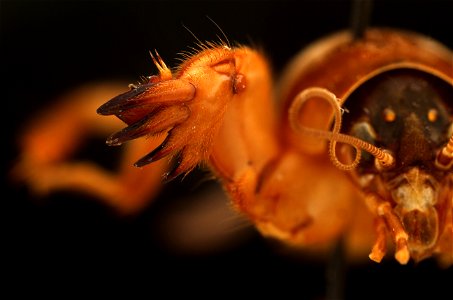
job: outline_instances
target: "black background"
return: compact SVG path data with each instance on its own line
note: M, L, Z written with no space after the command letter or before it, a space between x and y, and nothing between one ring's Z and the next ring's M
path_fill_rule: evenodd
M17 155L14 138L25 121L38 110L46 107L59 95L83 84L101 80L122 80L135 83L140 75L147 75L154 71L147 52L156 48L170 66L177 64L176 54L196 41L182 25L186 26L202 40L215 40L220 31L205 16L213 19L223 30L230 40L261 47L269 57L276 76L288 60L310 41L334 31L348 27L351 4L347 1L223 1L216 2L168 1L1 1L1 12L2 132L6 145L5 172L9 169ZM169 209L171 201L181 195L177 191L189 192L196 178L196 174L181 184L173 182L164 191L162 196L141 213L131 218L121 218L88 197L70 193L60 193L36 201L24 187L11 186L6 178L2 214L8 239L3 247L7 249L6 262L12 268L7 277L23 287L16 292L31 290L35 292L50 291L64 283L69 291L83 290L89 286L100 287L106 292L126 287L132 292L140 289L148 299L163 291L165 298L175 295L218 297L225 295L241 296L246 294L261 296L276 292L282 299L290 296L302 299L323 299L326 292L326 267L323 263L277 254L257 233L233 248L204 255L176 255L166 250L157 237L155 217ZM369 263L349 266L344 274L346 298L376 299L425 295L436 300L451 295L452 270L439 270L431 259L416 265L400 266L391 259L380 264ZM452 1L375 1L371 25L405 28L427 34L453 49L453 37L451 26L453 11ZM33 282L38 282L40 286L31 288Z

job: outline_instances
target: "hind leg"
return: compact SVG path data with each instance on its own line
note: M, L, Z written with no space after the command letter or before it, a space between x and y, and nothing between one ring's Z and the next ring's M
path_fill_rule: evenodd
M117 164L117 171L113 172L98 166L95 162L87 161L74 161L70 159L88 136L97 136L106 137L123 126L120 120L107 120L96 114L96 110L102 103L123 91L125 86L106 85L84 87L64 97L53 107L28 124L19 140L20 152L17 163L14 167L11 174L14 180L25 182L35 192L41 195L50 193L56 190L75 190L85 192L98 198L103 202L122 213L132 213L140 210L159 189L162 174L167 165L166 161L162 160L147 168L137 168L132 165L137 158L155 148L162 142L162 138L144 139L134 141L125 147L121 160Z

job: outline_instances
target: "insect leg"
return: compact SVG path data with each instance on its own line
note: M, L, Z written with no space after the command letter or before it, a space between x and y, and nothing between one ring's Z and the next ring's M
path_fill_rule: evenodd
M372 193L365 194L365 200L368 206L379 218L383 218L389 231L392 236L394 240L396 249L395 252L395 259L402 264L407 264L410 257L408 246L408 235L405 230L401 222L398 217L393 211L391 206L389 202L385 201L377 195ZM371 252L370 257L372 260L375 256L379 260L380 252L374 253L375 247L373 247L373 251ZM379 235L375 244L378 252L380 245L379 239L383 239Z
M65 96L40 116L28 124L19 140L20 146L20 151L18 159L10 174L14 181L25 183L35 194L45 195L57 190L73 190L80 191L93 196L122 213L132 213L142 208L148 201L153 191L157 191L161 181L161 175L167 166L167 161L157 162L152 168L142 169L132 166L137 156L158 146L161 138L145 140L138 140L129 145L118 163L113 164L118 166L116 171L110 171L89 160L81 161L72 158L82 146L84 140L90 136L98 136L103 137L112 131L120 129L122 125L120 121L115 119L107 120L95 113L97 107L106 100L119 93L124 88L116 85L104 85L100 84L79 89ZM100 141L100 146L108 150L107 145Z
M379 217L375 219L375 229L377 237L372 249L371 253L369 254L369 258L374 261L379 263L385 255L387 246L386 244L387 230L385 222L383 218Z

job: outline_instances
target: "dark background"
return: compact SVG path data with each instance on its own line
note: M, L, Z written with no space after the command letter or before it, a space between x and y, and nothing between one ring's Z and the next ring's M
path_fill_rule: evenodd
M139 76L155 72L147 52L156 48L169 65L174 66L176 54L196 41L182 25L186 26L202 40L216 40L219 31L205 16L212 18L223 30L231 41L258 46L265 50L277 75L287 61L309 42L331 32L348 27L351 5L349 1L229 1L209 2L173 1L0 1L2 96L2 131L6 144L5 175L18 154L14 138L27 119L37 111L46 107L59 95L83 84L95 81L123 80L135 83ZM22 287L18 292L30 289L33 282L39 283L39 288L33 287L34 292L49 291L62 284L71 288L67 291L83 290L87 286L101 286L106 292L126 287L131 291L142 290L148 298L164 292L165 298L179 294L217 298L223 295L246 295L264 296L273 293L305 299L323 299L329 286L326 279L326 264L276 253L258 234L252 233L248 239L229 248L198 255L176 255L161 244L155 219L171 207L171 201L181 201L181 194L193 191L192 185L198 180L196 172L183 183L174 182L167 186L160 198L135 217L121 218L88 197L71 193L59 193L37 201L25 187L13 186L6 181L2 212L7 239L3 247L7 250L6 263L13 267L7 276ZM452 270L439 270L431 259L416 265L400 266L392 259L379 264L348 265L344 273L346 298L376 299L427 295L431 299L440 299L451 293ZM371 21L372 25L405 28L429 35L453 49L453 35L451 29L453 1L375 1ZM109 285L101 285L107 278ZM132 286L124 283L134 281Z

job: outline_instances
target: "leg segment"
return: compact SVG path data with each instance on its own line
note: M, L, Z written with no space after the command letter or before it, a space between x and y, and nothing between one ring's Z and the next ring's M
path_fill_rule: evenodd
M79 190L95 196L105 203L124 213L132 213L142 208L148 201L151 194L159 189L162 173L167 164L164 160L145 170L133 166L134 159L136 160L138 153L148 151L160 143L160 139L136 141L128 147L118 167L118 173L114 173L104 169L92 162L70 161L70 156L74 154L85 138L90 135L100 135L104 138L109 133L120 128L121 124L119 120L107 120L96 114L96 108L108 99L120 92L124 87L112 85L99 85L86 87L76 91L60 100L57 105L49 110L29 124L20 140L21 152L17 163L14 167L11 174L15 180L25 182L38 194L46 194L56 190Z
M387 234L387 227L383 218L379 217L375 219L375 228L377 237L376 238L375 244L373 246L371 253L369 254L369 258L374 261L379 263L385 255L387 246L386 244Z
M381 218L385 223L388 230L394 240L395 246L395 259L402 264L407 264L410 258L410 253L408 247L408 235L398 217L393 211L389 202L385 201L377 195L372 193L370 193L365 195L365 200L368 206L377 216L377 218ZM378 228L377 232L378 236L370 256L371 260L379 261L385 253L385 249L381 248L386 237L386 231ZM382 221L378 221L378 226L380 227L383 225L379 225Z

